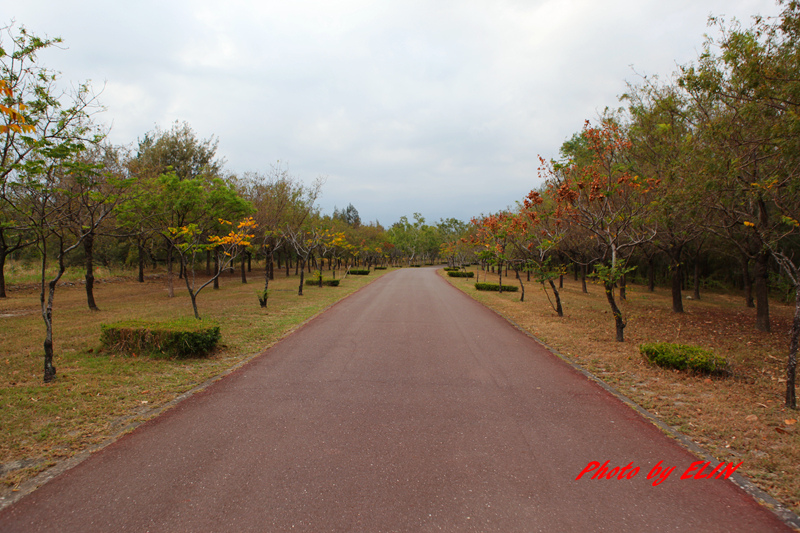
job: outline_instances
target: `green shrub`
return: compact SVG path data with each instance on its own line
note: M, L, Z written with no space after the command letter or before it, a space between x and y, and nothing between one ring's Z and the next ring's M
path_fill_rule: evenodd
M348 272L352 275L367 275L371 272L370 271L369 269L352 269Z
M449 277L463 277L470 278L474 277L474 272L468 272L452 271L448 271L447 273ZM505 286L504 289L505 291Z
M340 280L338 279L324 279L323 277L322 284L324 286L330 286L334 287L339 286ZM319 278L312 278L305 280L305 284L309 286L319 286Z
M659 366L681 370L690 370L702 373L724 373L727 368L727 362L724 357L718 356L708 350L695 346L666 343L646 343L639 346L640 353L651 362Z
M388 268L385 266L376 266L375 265L374 270L385 270Z
M446 267L445 266L444 271L449 272L455 272L460 271L460 268L456 267Z
M192 319L186 319L160 323L134 320L101 325L101 343L112 350L135 354L161 355L176 358L199 357L207 355L216 345L221 338L220 326Z
M418 268L422 266L418 264L414 264L409 266L413 267Z
M483 291L500 291L500 285L495 283L476 282L475 285L476 290ZM519 288L518 286L506 285L502 285L503 292L517 292Z

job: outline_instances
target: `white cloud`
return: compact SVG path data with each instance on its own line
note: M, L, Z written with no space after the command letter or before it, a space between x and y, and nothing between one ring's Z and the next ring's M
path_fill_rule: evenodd
M452 216L462 218L507 207L536 185L537 154L555 156L561 143L606 106L615 106L627 79L636 80L636 71L666 75L698 55L709 13L734 15L746 21L754 13L775 14L780 9L770 0L613 0L602 2L583 0L414 0L377 2L364 0L310 1L142 1L133 6L100 0L25 0L5 12L37 34L62 35L68 49L43 52L41 60L75 82L91 78L98 85L108 82L100 100L109 108L103 120L113 122L112 141L129 144L158 124L166 128L174 120L187 120L201 137L217 136L231 171L261 170L277 160L288 161L293 172L310 181L318 175L329 175L321 203L327 210L353 203L364 218L390 223L403 214L422 212L430 220Z

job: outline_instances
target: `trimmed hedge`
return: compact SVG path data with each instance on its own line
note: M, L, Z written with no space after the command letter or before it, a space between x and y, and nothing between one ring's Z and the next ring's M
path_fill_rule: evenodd
M376 266L375 265L374 270L385 270L388 268L385 266Z
M330 286L334 287L339 286L340 280L338 279L323 279L322 282L323 286ZM305 284L309 286L319 286L319 278L305 279Z
M460 271L460 268L458 267L445 267L444 270L446 272L455 272Z
M449 271L448 270L447 275L450 277L463 277L470 278L474 277L474 272ZM505 287L504 285L504 289L505 291Z
M649 361L661 367L683 370L691 370L696 372L717 374L727 372L727 362L724 357L718 356L708 350L695 346L665 343L646 343L639 346L640 353Z
M160 355L178 358L201 357L206 355L214 349L221 337L219 326L192 319L186 319L162 323L132 320L109 324L101 324L101 334L100 339L103 345L113 350L134 354Z
M476 290L483 291L500 291L500 285L495 283L476 282L475 285ZM508 285L502 285L503 292L517 292L519 288L518 286Z
M352 275L367 275L371 272L370 271L369 269L352 269L348 272Z

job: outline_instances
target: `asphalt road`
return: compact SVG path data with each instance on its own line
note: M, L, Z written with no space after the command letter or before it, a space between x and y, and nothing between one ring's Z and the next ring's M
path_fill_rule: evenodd
M347 531L467 532L614 531L768 532L790 530L729 480L679 478L697 459L630 408L497 316L447 284L431 269L404 269L387 275L338 304L237 371L137 429L1 512L0 532L16 532ZM575 479L592 461L628 468L621 479L591 479L591 473ZM676 469L661 483L646 477L659 464Z

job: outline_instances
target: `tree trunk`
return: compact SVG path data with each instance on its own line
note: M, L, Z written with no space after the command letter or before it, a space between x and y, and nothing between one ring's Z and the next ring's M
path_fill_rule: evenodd
M298 295L301 296L303 295L304 271L305 273L305 261L303 261L302 268L299 269L300 279L299 287L298 291ZM300 260L298 257L297 265L299 266L300 264Z
M548 280L552 290L553 290L554 296L556 303L556 312L559 317L563 317L563 311L559 292L556 288L554 283L551 278L550 280Z
M620 279L620 284L619 282L620 290L620 300L625 302L626 298L626 287L627 289L626 282L626 276L627 275L623 274Z
M6 292L6 286L4 270L7 256L7 252L4 246L0 248L0 298L3 298L7 297Z
M216 274L220 274L219 258L216 250L215 249L213 255L214 273ZM214 278L213 285L213 289L218 291L219 287L219 275Z
M695 257L694 265L693 282L693 297L696 301L701 299L700 288L700 264L699 257Z
M264 287L263 293L258 297L261 308L267 308L268 297L269 281L273 279L272 274L272 270L271 266L273 261L274 250L271 246L269 250L265 255L266 266L265 270Z
M563 286L564 276L562 273L559 277L559 289L563 289Z
M168 297L170 298L174 297L174 282L173 277L174 275L173 268L172 247L170 244L167 251L168 287Z
M792 324L789 354L787 365L787 372L786 407L793 409L797 409L796 392L796 372L798 345L800 336L800 283L795 288L795 311Z
M247 283L246 274L246 259L244 255L242 256L241 265L241 280L242 284L246 284Z
M85 287L87 298L87 303L90 310L95 311L99 311L94 298L93 289L94 285L93 262L93 256L94 234L89 232L84 239L83 243L85 255L86 266L85 281Z
M582 266L581 264L581 274L582 292L584 293L588 293L587 282L586 284L587 272L587 265L583 264Z
M46 327L46 334L44 344L44 368L43 379L46 384L55 380L56 373L56 369L53 363L54 355L53 342L52 311L56 287L65 270L63 255L63 245L59 257L59 270L55 278L50 281L47 285L47 298L45 298L45 284L47 257L46 253L46 241L43 245L40 300L43 319Z
M756 312L756 330L770 333L770 323L768 293L768 279L769 253L762 252L757 255L756 259L754 276L755 280Z
M751 308L755 307L755 302L753 296L753 284L749 269L749 263L750 259L743 253L740 255L741 260L743 277L742 277L744 289L746 305L747 307Z
M201 320L198 309L196 301L197 293L193 290L194 280L190 283L189 277L187 271L187 275L184 277L186 286L189 293L193 309L194 315L197 320ZM194 278L194 270L192 277Z
M616 334L616 342L624 342L624 329L626 325L623 319L622 314L615 301L613 292L614 290L613 284L609 283L605 283L605 292L615 320Z
M498 263L499 287L499 293L502 294L503 290L502 282L502 278L503 274L502 273L502 263Z
M144 256L145 252L143 244L141 239L137 239L138 265L138 282L143 284L144 280L144 266L145 260Z
M514 270L515 270L516 277L519 282L521 290L521 295L520 302L524 302L525 292L525 288L523 283L519 275L519 271L516 267Z
M683 251L683 247L678 245L672 245L667 251L671 261L672 275L672 311L675 313L683 313L684 309L682 300L683 280L684 269L682 263Z
M252 253L249 251L246 252L247 260L247 270L248 272L252 272Z
M682 270L680 263L673 263L672 278L672 311L675 313L683 313L684 311L682 300L682 274L681 270Z

